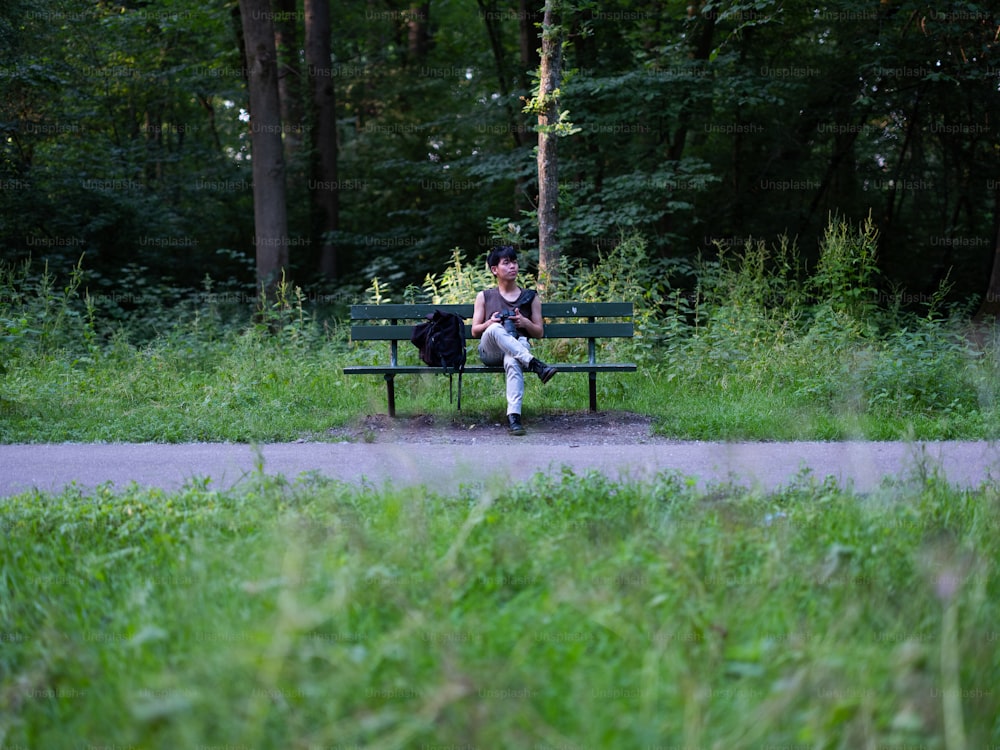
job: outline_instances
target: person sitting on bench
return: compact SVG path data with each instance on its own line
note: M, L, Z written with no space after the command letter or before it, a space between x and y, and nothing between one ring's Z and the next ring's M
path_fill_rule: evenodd
M483 363L488 366L503 366L506 374L506 389L508 429L512 435L525 435L521 418L521 410L524 388L523 371L535 372L545 384L557 373L557 368L546 364L532 355L530 340L544 337L544 325L541 313L541 298L532 290L523 290L518 283L519 268L516 251L511 245L491 249L487 258L487 265L497 281L497 286L478 292L475 300L471 331L473 337L479 339L478 352Z

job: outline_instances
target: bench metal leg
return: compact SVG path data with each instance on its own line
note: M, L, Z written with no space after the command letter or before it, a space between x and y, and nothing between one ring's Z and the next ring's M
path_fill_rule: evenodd
M597 391L596 387L597 373L595 372L588 373L589 385L590 412L597 412Z
M390 417L395 417L395 404L394 381L394 374L385 374L384 376L387 388L388 413Z

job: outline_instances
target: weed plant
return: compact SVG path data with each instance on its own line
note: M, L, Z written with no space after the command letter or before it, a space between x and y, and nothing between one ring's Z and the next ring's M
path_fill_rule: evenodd
M904 310L880 289L875 252L878 236L870 221L856 228L832 219L816 267L810 273L787 238L749 243L738 255L724 250L693 265L649 257L643 237L628 233L592 267L564 258L550 285L548 299L631 300L636 307L634 339L604 341L603 360L638 362L636 374L605 374L598 379L599 400L603 409L636 411L654 416L658 431L676 437L702 439L992 439L998 435L998 346L992 336L978 348L966 340L967 311L944 307L945 287L920 310ZM196 298L172 301L150 295L148 284L121 291L120 299L144 301L140 309L127 314L113 298L91 295L82 264L63 280L28 263L0 269L0 439L4 441L116 440L172 441L195 440L261 441L324 438L329 429L365 414L386 411L384 386L378 377L343 377L344 364L386 362L388 347L381 342L350 344L342 310L320 312L293 284L283 284L264 302L214 291L210 279ZM456 248L450 265L420 286L397 291L375 278L363 298L370 302L472 302L477 291L494 283L483 262L471 262ZM400 414L451 411L446 388L431 374L397 379ZM585 378L566 375L537 393L529 382L526 411L578 411L587 403ZM500 376L465 378L467 420L502 419ZM536 353L554 363L585 357L582 342L541 340ZM400 361L418 364L416 348L400 345ZM530 287L535 282L527 268L521 280ZM494 231L511 234L498 218Z
M216 492L197 479L176 494L130 487L0 499L0 561L5 595L0 599L0 743L7 747L364 747L368 748L455 747L960 747L944 740L960 731L969 748L994 745L1000 732L1000 667L994 657L1000 602L995 560L1000 556L996 485L961 491L937 479L932 465L865 497L805 475L775 494L763 495L729 484L697 490L695 482L668 473L638 484L564 472L510 488L475 486L444 497L420 488L375 490L305 476L292 481L258 472L230 491Z

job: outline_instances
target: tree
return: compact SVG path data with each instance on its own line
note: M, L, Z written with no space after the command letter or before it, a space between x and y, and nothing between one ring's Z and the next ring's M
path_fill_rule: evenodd
M406 24L408 28L408 44L409 56L414 62L423 63L426 59L431 39L429 30L430 0L425 0L421 2L413 2L406 16Z
M338 156L335 94L331 61L329 0L305 0L306 61L309 73L311 100L312 169L311 192L317 215L316 232L321 239L320 273L328 279L338 276L337 250L331 236L339 229L339 215Z
M559 259L558 228L559 183L557 141L560 118L559 103L559 91L562 73L562 50L564 33L560 16L559 0L546 0L541 32L541 60L540 64L538 94L533 106L538 118L538 145L537 149L538 197L539 289L544 293L545 287L554 281Z
M508 118L508 124L514 148L522 146L526 140L522 119L524 114L515 110L511 93L512 83L509 75L506 52L503 41L503 21L504 13L499 9L497 0L492 0L488 3L484 0L478 0L478 5L486 30L494 60L499 95Z
M246 53L246 67L250 98L250 124L253 182L257 288L267 293L274 289L287 271L289 265L285 174L278 86L278 70L273 21L268 0L239 0Z
M279 64L278 82L286 163L291 166L302 144L301 132L303 103L302 91L303 87L300 66L298 61L299 47L296 0L274 0L275 16L275 41Z
M976 315L977 320L984 321L995 321L1000 320L1000 187L994 179L993 184L994 212L993 261L988 283Z

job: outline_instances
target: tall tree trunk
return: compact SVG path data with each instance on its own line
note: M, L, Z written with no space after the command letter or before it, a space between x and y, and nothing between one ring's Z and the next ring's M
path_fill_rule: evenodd
M286 162L290 167L302 143L302 77L298 60L299 48L298 26L296 20L298 14L296 0L274 0L275 16L275 41L278 58L278 84Z
M310 189L317 218L315 226L321 239L320 272L330 278L336 277L339 271L338 254L330 235L339 228L339 202L337 160L338 155L335 98L330 43L330 13L329 0L305 0L306 59L309 72L312 103L311 112L311 128L313 153L312 178Z
M278 90L278 73L273 22L268 0L239 0L246 53L247 73L250 97L250 117L257 279L258 288L269 294L277 286L288 267L288 248L285 170L281 132L280 104Z
M557 7L558 0L546 0L542 28L542 39L538 103L538 140L537 157L538 191L539 267L539 290L543 295L546 288L554 285L559 260L558 233L558 175L557 134L555 129L559 121L558 101L555 94L561 83L562 51L563 34Z

